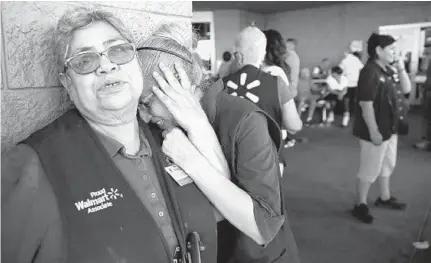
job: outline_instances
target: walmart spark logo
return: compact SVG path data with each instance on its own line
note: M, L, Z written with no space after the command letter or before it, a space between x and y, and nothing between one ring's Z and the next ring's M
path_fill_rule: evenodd
M118 193L118 189L116 189L110 188L111 192L110 190L107 194L111 200L115 200L120 197L122 198L124 196L120 193Z
M235 90L234 92L229 95L236 96L243 98L245 97L247 98L251 101L255 103L257 103L258 102L260 98L251 92L249 91L255 88L260 86L260 84L261 84L259 80L255 80L249 83L247 83L247 73L241 73L240 77L240 81L239 84L237 84L230 80L226 83L227 87L231 88L231 89Z

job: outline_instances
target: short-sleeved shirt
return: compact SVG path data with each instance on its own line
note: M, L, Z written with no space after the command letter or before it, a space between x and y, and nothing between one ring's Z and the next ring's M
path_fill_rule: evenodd
M244 119L237 132L238 136L236 142L237 154L236 158L237 162L237 173L230 175L236 179L238 186L250 195L253 201L255 219L260 232L266 244L272 240L278 232L284 221L284 217L282 214L280 184L280 180L278 164L278 153L276 147L269 134L267 120L262 113L253 112ZM215 102L218 93L223 90L223 84L220 79L210 87L202 100L203 108L209 119L212 125L216 125L215 118L217 110Z
M329 90L332 91L342 91L347 88L348 82L347 78L344 76L340 76L340 81L338 81L331 75L330 75L326 78L326 82Z
M347 87L351 88L356 87L357 87L359 78L359 74L364 65L363 64L359 58L350 53L346 55L346 56L341 62L339 66L343 70L343 74L347 77L348 81L348 83Z
M290 100L296 97L297 93L296 89L293 89L289 82L287 77L284 71L279 67L274 65L268 66L264 65L261 69L265 72L277 77L277 80L278 94L281 107Z
M384 69L375 62L374 60L370 59L361 71L358 82L356 103L357 114L356 115L353 127L353 134L357 137L364 140L371 141L369 131L362 114L362 109L358 103L362 101L368 101L373 102L373 105L377 126L384 140L388 140L391 136L393 134L397 133L397 120L405 118L406 112L406 105L404 95L401 89L400 83L396 72L389 68Z

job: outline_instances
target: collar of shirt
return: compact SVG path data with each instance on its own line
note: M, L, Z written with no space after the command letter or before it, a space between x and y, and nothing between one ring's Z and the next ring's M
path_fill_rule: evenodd
M101 133L97 131L95 131L102 144L103 145L110 156L113 157L119 152L123 155L126 155L124 146L120 143L112 138ZM139 152L134 156L147 156L151 157L152 153L151 148L147 139L146 139L144 134L141 128L139 128L140 146L140 148Z
M374 60L371 61L371 62L374 67L380 71L386 74L386 75L390 75L391 76L396 73L396 70L392 69L391 66L387 66L385 67L379 64Z
M224 89L224 85L222 79L220 78L208 88L203 97L201 102L202 106L202 107L208 118L211 124L214 122L216 113L216 98L219 93Z

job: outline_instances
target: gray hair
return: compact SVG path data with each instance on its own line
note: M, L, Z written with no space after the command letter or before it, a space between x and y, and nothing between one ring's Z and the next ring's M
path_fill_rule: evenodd
M154 33L137 46L141 48L152 48L139 51L137 57L141 64L144 81L144 89L150 89L157 84L152 75L154 71L158 72L163 77L159 67L159 63L163 63L168 68L175 72L174 66L175 62L183 67L193 85L200 86L203 81L203 72L201 68L193 55L192 46L195 40L195 36L192 31L186 32L181 26L171 23L161 25Z
M79 7L66 11L59 20L54 35L54 52L56 59L57 68L59 73L63 72L64 63L69 52L69 47L74 31L80 28L87 26L93 22L100 21L106 22L116 29L128 42L133 42L132 36L128 29L124 25L119 18L118 18L113 14L109 12L92 8L80 7Z
M235 51L239 52L243 55L244 59L247 63L251 63L262 62L264 57L266 53L266 46L267 42L265 34L258 28L253 26L249 26L242 30L235 40Z

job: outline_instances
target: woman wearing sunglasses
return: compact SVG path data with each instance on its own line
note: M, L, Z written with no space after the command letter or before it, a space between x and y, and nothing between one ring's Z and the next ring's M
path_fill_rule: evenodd
M145 121L154 123L164 130L161 140L163 152L190 177L218 212L218 263L237 262L299 262L291 259L295 252L286 247L286 232L288 227L280 182L280 173L278 163L278 151L281 141L280 131L274 121L252 103L240 98L228 95L221 79L208 81L204 81L198 63L193 61L189 46L188 34L175 25L170 24L163 26L141 44L138 56L143 66L144 88L141 100L140 115Z

